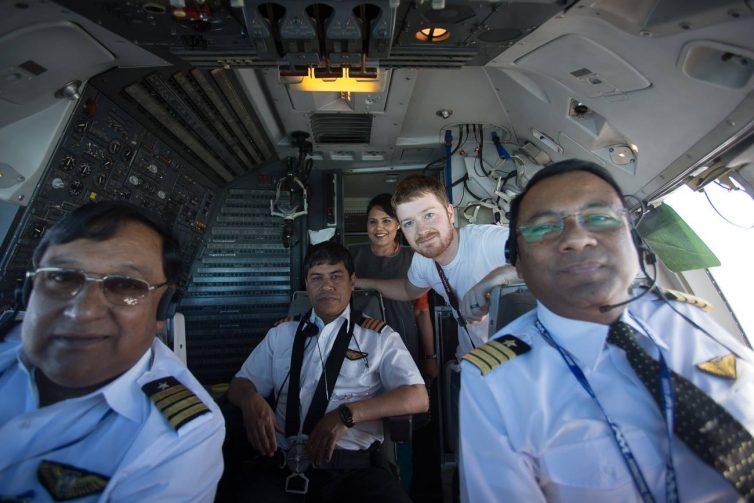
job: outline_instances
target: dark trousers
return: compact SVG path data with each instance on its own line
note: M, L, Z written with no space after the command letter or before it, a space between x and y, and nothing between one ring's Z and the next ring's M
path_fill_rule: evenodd
M218 494L217 502L228 503L234 502L285 503L411 503L410 499L400 486L398 479L393 474L387 461L382 455L373 457L373 467L348 470L332 470L310 469L306 473L309 480L308 495L298 495L285 492L285 481L290 472L286 469L280 469L274 460L267 458L258 458L236 472L232 482Z

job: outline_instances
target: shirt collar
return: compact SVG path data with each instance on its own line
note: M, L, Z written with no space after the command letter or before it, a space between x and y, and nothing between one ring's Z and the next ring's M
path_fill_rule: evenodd
M134 400L135 396L132 386L137 386L137 377L147 371L152 364L153 356L153 349L149 348L145 353L131 368L111 382L100 388L86 395L69 399L73 401L78 400L91 400L98 396L102 396L110 408L119 414L137 422L141 420L145 413L144 400ZM20 368L26 373L35 391L34 375L35 367L28 362L20 348L17 355Z
M640 346L651 355L656 358L655 347L667 352L669 348L666 342L655 335L656 334L648 330L648 324L640 322L636 316L630 313L629 309L626 309L621 315L620 320L632 326L638 333L636 339Z
M152 366L154 358L154 351L151 346L140 359L128 370L116 379L99 390L112 409L119 414L138 422L143 418L146 412L145 401L135 399L135 394L133 387L139 388L137 381L137 378L149 370ZM137 389L138 396L144 396L140 389Z
M542 303L537 302L537 315L539 319L555 341L559 345L573 355L582 370L592 370L596 364L599 356L605 345L609 326L591 322L567 318L557 315L545 307Z
M351 310L350 303L333 321L326 325L323 320L317 315L314 309L312 309L309 319L310 322L315 324L321 333L326 326L339 323L339 320L343 319L348 323L350 322Z

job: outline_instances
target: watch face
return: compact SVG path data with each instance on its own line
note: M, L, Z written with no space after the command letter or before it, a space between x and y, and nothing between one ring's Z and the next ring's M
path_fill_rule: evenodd
M354 426L352 413L350 409L346 406L341 406L339 410L339 414L342 422L349 428Z

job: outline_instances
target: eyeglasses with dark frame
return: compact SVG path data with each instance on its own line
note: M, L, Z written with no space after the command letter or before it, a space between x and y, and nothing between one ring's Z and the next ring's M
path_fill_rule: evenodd
M76 296L88 283L93 282L99 283L106 299L114 305L125 306L134 306L142 302L149 292L168 284L168 281L157 284L151 284L144 280L120 275L100 275L89 273L79 270L54 267L41 267L26 273L26 277L31 280L36 279L35 288L39 288L45 295L60 299L70 299Z
M623 225L623 216L629 211L625 208L618 208L595 206L568 215L547 214L536 217L525 224L517 226L517 232L529 243L534 243L554 239L562 235L565 228L565 219L574 217L578 224L593 232L601 232L616 229Z

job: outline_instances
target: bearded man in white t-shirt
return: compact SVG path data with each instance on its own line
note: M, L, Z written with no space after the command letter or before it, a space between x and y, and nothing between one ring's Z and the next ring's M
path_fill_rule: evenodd
M401 229L409 244L416 252L406 278L391 280L357 278L357 287L378 290L386 298L398 300L414 300L431 288L444 298L453 308L453 314L459 324L457 358L487 341L488 335L487 313L489 308L486 294L492 286L516 281L518 277L514 268L506 263L504 248L509 233L508 228L496 225L468 225L458 230L454 225L454 209L447 196L445 187L435 178L423 175L410 175L399 183L392 199Z

